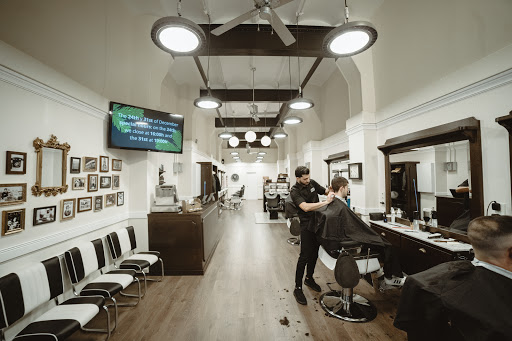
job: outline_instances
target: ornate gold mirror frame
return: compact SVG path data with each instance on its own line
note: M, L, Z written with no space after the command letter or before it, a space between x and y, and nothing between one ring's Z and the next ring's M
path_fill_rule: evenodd
M50 138L46 143L41 139L37 138L33 141L33 145L37 154L37 160L36 183L31 189L34 196L39 196L44 193L46 197L51 195L55 196L60 193L65 193L69 187L66 182L67 164L67 156L70 146L68 143L59 143L56 136L52 134ZM45 148L62 150L62 167L61 171L62 177L61 186L46 187L42 187L42 178L43 168L48 169L49 165L43 165L44 161L43 156L43 149Z

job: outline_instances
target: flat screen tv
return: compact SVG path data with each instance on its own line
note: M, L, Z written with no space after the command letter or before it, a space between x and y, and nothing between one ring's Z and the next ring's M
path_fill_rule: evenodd
M183 137L184 117L180 115L168 113L115 102L110 102L110 112L108 138L108 147L113 148L160 152L177 153L182 153L183 145Z

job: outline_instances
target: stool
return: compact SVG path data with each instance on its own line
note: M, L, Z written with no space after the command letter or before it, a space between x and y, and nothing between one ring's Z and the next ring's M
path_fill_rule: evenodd
M349 252L355 249L347 249L343 248L337 259L331 255L320 245L319 252L319 259L330 269L334 271L336 282L342 287L341 291L337 290L332 290L324 294L320 298L320 303L323 309L331 316L350 322L368 322L374 319L377 315L376 307L367 299L357 294L353 294L353 289L358 283L361 276L380 269L380 265L376 254L370 254L368 250L368 255L353 257ZM352 247L359 243L350 241Z

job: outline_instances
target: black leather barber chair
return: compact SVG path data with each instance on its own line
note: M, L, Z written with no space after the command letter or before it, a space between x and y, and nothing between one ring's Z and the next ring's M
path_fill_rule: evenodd
M300 220L298 216L298 211L296 206L293 202L290 195L287 196L284 201L285 209L285 217L287 220L287 225L291 234L295 237L287 238L287 242L292 245L300 245L300 234L301 230L300 225Z
M340 242L341 250L336 258L336 254L326 251L322 245L319 249L319 259L330 269L334 271L336 282L341 286L341 290L334 290L328 285L331 291L323 294L320 298L320 303L323 309L331 316L350 322L368 322L374 319L377 315L376 307L367 299L353 292L354 287L359 283L360 277L380 269L380 264L377 258L378 254L371 254L369 249L365 252L361 253L361 244L350 240L345 242Z
M270 214L270 219L278 219L278 212L282 209L280 201L280 196L278 195L280 194L267 192L266 194L265 192L266 204L266 209Z

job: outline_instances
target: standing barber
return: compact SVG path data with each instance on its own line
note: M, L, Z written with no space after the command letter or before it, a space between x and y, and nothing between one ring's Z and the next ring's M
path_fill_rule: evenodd
M291 199L298 209L298 216L300 220L301 235L301 248L296 269L295 285L294 296L299 304L306 305L307 301L302 289L302 282L306 266L307 264L307 272L304 284L317 292L321 292L321 288L315 281L313 277L314 270L318 256L319 244L316 238L314 231L310 225L314 217L312 211L327 205L332 201L334 196L329 194L329 190L321 186L315 181L310 178L310 172L308 167L300 166L295 169L296 183L291 189L290 193ZM318 194L328 196L327 200L323 202L319 202Z

